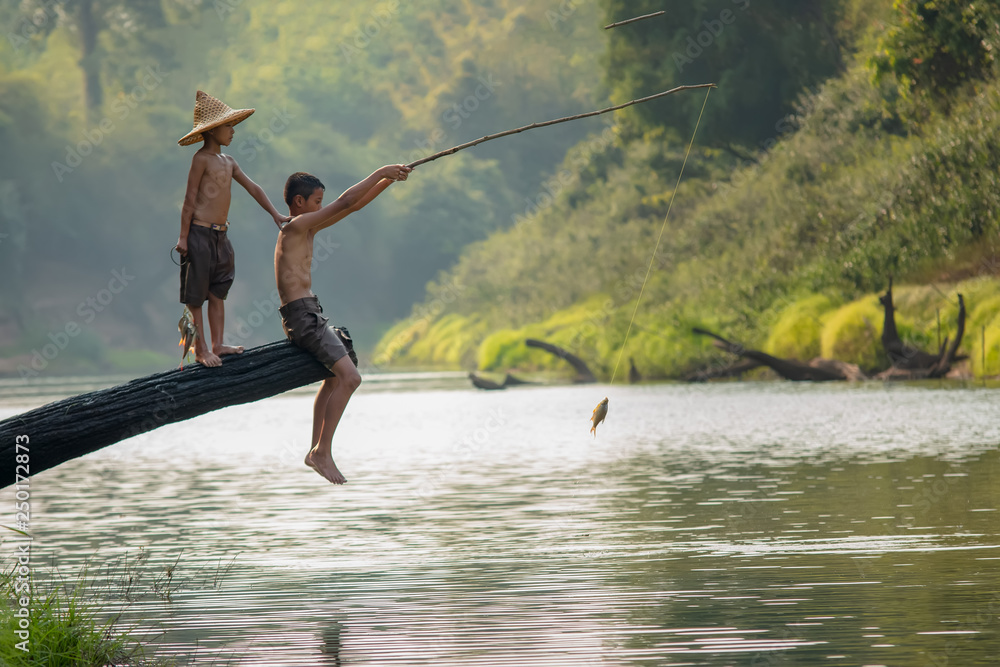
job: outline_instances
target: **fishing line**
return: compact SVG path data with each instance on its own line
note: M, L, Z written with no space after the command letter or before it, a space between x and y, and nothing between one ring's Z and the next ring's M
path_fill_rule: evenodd
M649 277L675 198L691 151L712 89L708 87L705 100L697 121L678 176L677 182L671 196L667 211L652 254L626 333L610 383L613 386L622 357L643 295L644 289Z

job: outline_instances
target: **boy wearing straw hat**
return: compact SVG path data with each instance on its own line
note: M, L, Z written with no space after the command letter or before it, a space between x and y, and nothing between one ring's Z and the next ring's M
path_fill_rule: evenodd
M221 355L242 353L244 347L223 345L224 301L235 277L235 265L233 247L227 235L229 225L228 214L231 198L231 182L236 179L279 226L291 218L279 214L263 190L242 171L233 157L222 153L220 148L231 144L234 134L234 126L254 113L255 109L232 109L217 99L197 90L193 130L179 140L178 144L184 146L204 141L204 145L193 156L182 210L180 234L176 248L181 255L180 301L190 309L198 333L195 342L195 359L205 366L221 366ZM202 306L207 297L212 346L210 350L204 338Z
M277 240L274 260L276 281L281 303L280 312L285 333L292 342L307 351L332 372L334 377L325 379L315 398L311 447L304 462L331 483L343 484L346 480L336 466L331 453L332 437L350 398L361 382L350 338L345 329L331 327L311 289L311 269L315 234L365 206L387 188L392 182L406 180L410 168L402 164L383 167L343 193L338 199L323 208L322 203L325 187L315 176L302 172L293 173L286 182L284 196L292 217L291 221L282 227Z

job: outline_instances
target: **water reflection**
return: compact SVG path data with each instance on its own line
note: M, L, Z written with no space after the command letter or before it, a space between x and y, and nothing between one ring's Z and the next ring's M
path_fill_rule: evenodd
M301 464L312 413L308 395L277 398L161 429L41 474L33 482L33 523L37 547L68 572L88 558L106 559L144 547L154 568L181 558L175 595L136 600L132 612L162 654L185 664L281 665L354 664L764 665L777 664L985 664L996 658L1000 604L1000 542L997 531L1000 424L994 391L867 386L845 387L733 384L702 387L528 388L503 392L438 391L378 392L356 396L338 432L334 452L350 483L334 489ZM613 408L597 440L590 439L588 417L594 401L608 394Z

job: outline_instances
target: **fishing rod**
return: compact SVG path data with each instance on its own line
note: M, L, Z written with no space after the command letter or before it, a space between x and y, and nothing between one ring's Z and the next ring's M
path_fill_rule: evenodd
M685 85L679 86L673 89L603 109L566 117L531 124L521 127L485 136L478 139L439 152L406 165L411 169L440 158L491 140L515 134L529 130L596 116L670 95L681 91L717 87L713 82L708 84Z

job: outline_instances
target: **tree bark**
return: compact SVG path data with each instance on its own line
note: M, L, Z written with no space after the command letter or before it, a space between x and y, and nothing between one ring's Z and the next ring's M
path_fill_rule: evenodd
M930 377L935 378L943 377L947 375L957 357L957 351L964 335L966 312L963 295L958 293L959 307L957 330L955 337L953 341L934 368L932 368Z
M958 294L959 305L958 326L954 340L949 344L949 338L946 337L937 356L927 355L935 360L932 364L922 367L904 367L894 366L877 375L875 379L894 381L944 378L951 371L954 362L968 357L956 354L964 336L965 322L967 316L963 294Z
M241 354L227 357L220 368L208 368L197 364L140 378L125 384L61 400L16 416L0 421L0 488L15 483L15 455L25 451L16 449L16 436L28 436L29 473L33 475L130 437L173 423L189 419L221 408L255 401L328 378L331 373L308 353L286 340L251 349Z
M894 318L894 307L892 293L892 279L890 276L887 293L879 298L884 308L884 324L881 338L884 349L893 367L898 369L907 370L928 369L933 367L941 360L941 354L934 355L905 344L899 337Z
M92 123L96 122L99 111L103 102L103 92L100 80L100 68L96 52L98 28L93 15L93 0L80 0L78 7L78 14L76 24L80 34L81 44L81 58L79 63L84 74L84 90L88 121Z

